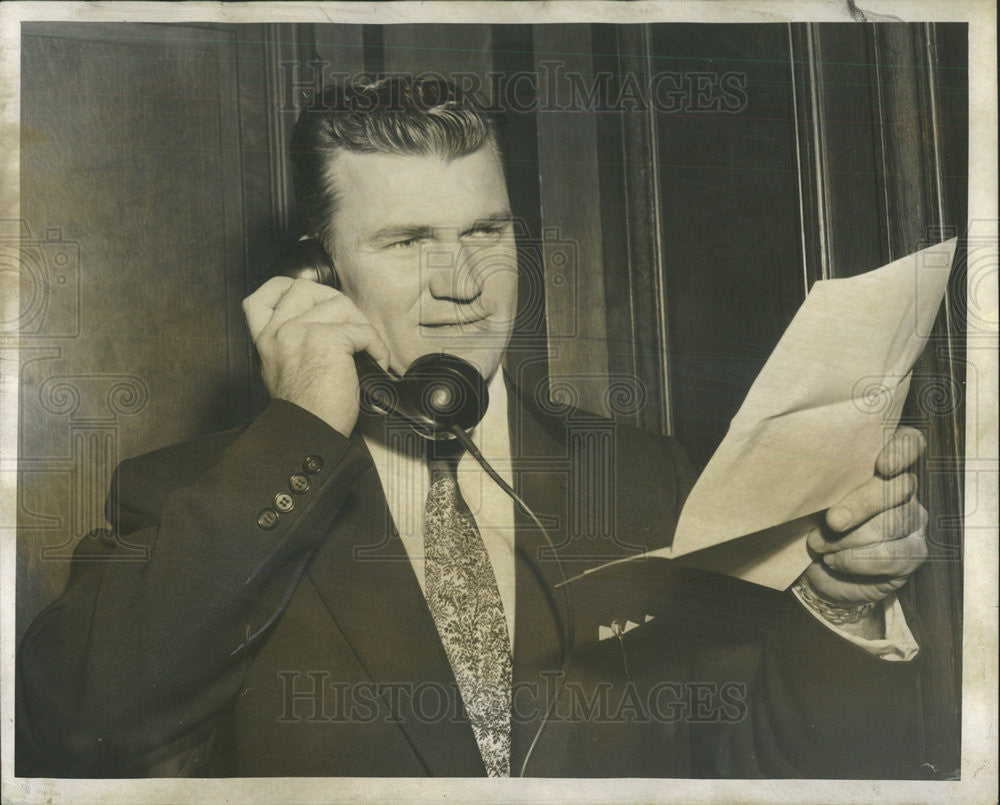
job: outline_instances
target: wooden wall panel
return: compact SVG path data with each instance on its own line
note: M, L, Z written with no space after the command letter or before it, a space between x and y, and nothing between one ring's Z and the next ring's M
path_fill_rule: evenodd
M599 414L608 415L607 393L609 380L601 211L601 195L597 137L598 109L588 107L582 98L573 101L569 87L570 74L589 88L595 81L590 27L585 25L534 26L536 71L545 76L545 62L552 80L539 81L538 156L545 273L545 307L547 316L550 389L558 403L571 403Z
M492 67L492 42L490 26L457 24L449 25L404 24L382 26L383 58L383 68L386 73L435 73L459 82L459 76L467 74L478 74L483 76L483 84L489 86L484 76Z
M33 24L23 29L21 213L35 249L57 261L59 251L71 256L65 264L52 263L69 281L53 276L52 291L63 301L25 323L21 344L19 540L20 629L61 588L75 538L104 525L103 502L117 460L232 425L246 414L250 359L239 303L246 291L236 41L232 30L211 26ZM25 273L22 302L31 306L33 280Z
M598 75L608 75L608 98L629 98L629 87L646 88L646 103L621 102L598 116L598 129L604 259L609 375L630 378L635 399L614 412L619 419L629 419L636 425L656 433L669 434L673 431L670 392L670 347L664 267L664 229L658 116L649 87L655 86L650 26L644 25L594 25L594 59Z
M355 76L363 73L365 66L365 58L363 36L363 25L326 25L318 24L312 26L313 53L323 62L323 69L330 78L339 75Z
M541 203L541 167L538 160L539 119L535 111L538 100L534 83L516 78L531 74L535 67L535 25L491 25L493 72L504 89L493 98L501 148L504 154L508 191L517 229L519 267L518 314L511 343L507 351L505 367L522 387L542 396L548 379L548 360L546 296Z
M791 25L803 175L806 181L804 228L804 242L817 247L806 254L808 278L853 276L965 231L966 114L964 26L893 25ZM902 421L921 430L929 441L926 457L917 467L921 501L932 514L927 529L930 557L900 595L916 609L922 622L921 731L925 772L930 779L954 778L959 766L962 569L962 536L960 527L964 368L959 351L962 317L954 312L965 297L964 275L957 270L928 344L916 366Z
M655 73L676 73L687 107L661 113L658 118L662 206L664 284L669 325L671 398L674 411L674 432L699 466L704 464L722 439L747 390L804 297L794 124L786 31L781 25L707 26L653 25L653 61ZM745 104L734 98L715 106L697 96L696 81L720 87L727 72L744 88Z
M955 526L962 511L961 463L964 427L964 366L954 360L953 342L964 339L959 322L950 318L954 294L965 298L964 276L955 275L926 347L914 369L914 377L903 418L928 437L928 453L918 469L921 500L931 513L926 532L931 554L904 593L921 615L925 645L922 671L924 768L931 779L958 779L960 768L962 621L962 530ZM967 232L965 190L961 177L967 164L957 134L967 125L966 112L954 99L944 102L956 109L953 118L941 119L938 107L938 95L963 95L954 80L956 67L963 67L962 50L938 51L934 27L927 25L875 26L872 37L880 99L884 216L889 259L896 259L922 246ZM953 161L944 162L944 150L949 145ZM946 186L944 172L952 176Z

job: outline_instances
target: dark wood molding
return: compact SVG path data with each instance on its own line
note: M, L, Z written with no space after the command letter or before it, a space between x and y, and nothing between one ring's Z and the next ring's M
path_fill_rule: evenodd
M822 87L823 82L818 51L819 26L809 24L790 24L788 28L792 109L795 131L795 145L798 168L799 202L801 229L803 299L814 282L830 278L830 233L828 188L830 179L827 172L828 163L825 139L826 131L823 118Z
M272 202L272 229L284 240L291 236L294 211L294 198L289 164L286 154L295 116L285 95L287 86L286 71L304 71L313 55L312 26L286 23L264 24L263 54L264 62L266 128L268 135L269 152L272 156L269 173Z
M637 426L657 433L672 434L669 361L669 330L665 292L664 247L665 229L662 210L659 133L659 122L652 102L635 112L604 114L599 119L602 188L601 200L605 230L604 254L610 374L630 377L645 401L634 408L631 418ZM595 26L595 71L610 74L608 97L618 97L624 75L641 87L648 87L653 72L651 34L649 25L626 25L618 26Z
M925 24L884 24L876 25L789 25L800 179L805 281L859 274L965 231L966 153L963 142L966 95L960 72L965 63L956 27ZM921 737L925 770L929 778L954 779L960 766L962 611L962 489L964 368L960 352L964 276L956 272L927 346L916 366L902 422L921 429L929 441L926 457L918 467L920 499L932 514L926 530L931 557L900 595L920 614L923 644ZM948 48L939 47L940 36L948 37ZM947 123L941 118L943 107L950 113Z

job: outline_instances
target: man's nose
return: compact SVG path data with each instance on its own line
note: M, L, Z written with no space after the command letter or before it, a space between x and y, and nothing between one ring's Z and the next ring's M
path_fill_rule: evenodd
M429 276L428 286L432 297L466 303L472 302L482 295L484 278L481 262L476 257L476 249L459 244L451 245L438 245L427 253L425 259L425 268Z

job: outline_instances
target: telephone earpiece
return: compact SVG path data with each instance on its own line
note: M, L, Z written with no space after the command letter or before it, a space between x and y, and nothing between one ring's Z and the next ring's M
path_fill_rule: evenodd
M439 440L455 438L452 428L456 426L467 432L480 422L488 406L488 393L485 381L476 368L462 358L444 353L432 353L417 358L401 378L396 378L384 371L367 352L359 352L354 355L358 374L362 409L367 413L403 421L424 438ZM280 251L268 264L269 276L308 277L339 290L339 281L331 259L320 242L311 237L294 242Z
M320 241L313 238L304 238L290 244L277 253L268 264L267 271L269 276L285 276L296 278L306 277L339 290L339 281L332 260Z

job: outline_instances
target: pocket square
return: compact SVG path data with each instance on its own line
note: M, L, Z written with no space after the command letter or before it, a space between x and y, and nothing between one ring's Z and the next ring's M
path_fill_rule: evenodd
M620 620L613 620L610 626L598 625L598 640L600 641L614 637L619 637L640 626L640 624L630 620L626 620L623 625ZM647 623L655 618L648 614L644 616L643 623Z

